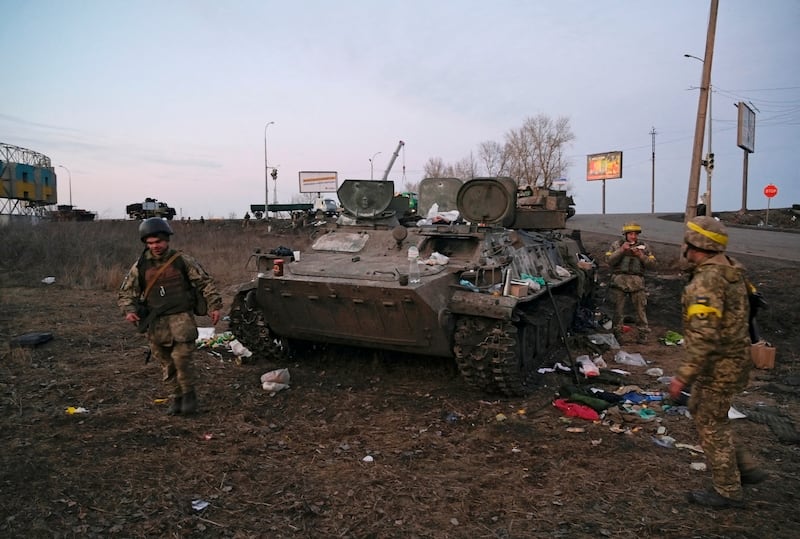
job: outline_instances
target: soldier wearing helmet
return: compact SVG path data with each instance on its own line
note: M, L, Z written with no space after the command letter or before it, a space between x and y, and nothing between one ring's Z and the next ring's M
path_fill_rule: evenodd
M614 304L613 331L616 338L621 341L626 298L630 297L636 315L637 337L637 342L642 343L646 342L649 328L646 310L647 299L644 278L645 270L654 268L657 263L655 256L645 244L639 241L639 236L643 230L637 222L626 222L622 229L623 238L613 243L604 255L612 273L610 288L610 297Z
M712 217L699 216L686 223L683 254L693 268L691 280L685 287L682 298L686 355L670 385L670 394L676 399L683 389L691 385L691 394L688 406L696 425L701 443L712 473L713 489L689 492L690 502L713 507L738 507L743 505L742 484L758 483L766 478L766 473L758 468L749 453L742 448L735 447L728 415L733 396L746 388L751 364L748 322L749 307L748 290L743 266L725 254L728 242L728 233L724 225Z
M191 359L198 333L193 313L195 306L195 289L202 294L208 304L208 315L215 326L220 319L222 300L211 277L193 257L170 248L169 243L173 232L168 222L155 217L142 221L139 227L139 236L145 248L138 260L134 263L125 277L118 294L118 303L127 321L137 325L141 333L146 331L151 353L161 362L165 382L170 386L174 397L168 409L169 414L194 414L197 410L197 401L191 364Z

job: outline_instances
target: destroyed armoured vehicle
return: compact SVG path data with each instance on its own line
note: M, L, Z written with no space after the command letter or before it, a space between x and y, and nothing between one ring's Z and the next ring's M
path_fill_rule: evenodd
M296 262L291 255L268 260L256 278L239 289L230 314L232 332L259 359L280 360L302 342L353 346L454 359L466 382L487 392L521 396L534 381L535 372L555 349L563 346L566 331L581 300L594 280L591 260L583 254L579 233L564 229L567 211L547 208L547 200L540 200L538 206L516 207L516 183L508 178L478 178L464 182L453 178L427 178L420 183L417 222L402 226L409 199L395 196L392 181L345 180L337 192L344 210L335 222L315 229L317 236ZM419 255L419 280L409 278L409 247Z

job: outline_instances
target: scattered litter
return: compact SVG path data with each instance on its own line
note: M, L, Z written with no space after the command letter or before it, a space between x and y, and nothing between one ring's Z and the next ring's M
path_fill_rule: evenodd
M511 452L517 454L522 452L522 450L518 448L514 447L515 448L512 448Z
M655 444L661 447L670 449L675 446L675 439L669 436L665 435L658 435L656 436L652 436L652 439Z
M729 409L728 414L728 418L731 419L740 419L748 417L743 413L737 410L733 407L731 406Z
M34 333L29 333L18 336L11 339L10 343L12 347L34 347L40 344L43 344L53 339L53 334L49 332L32 332Z
M586 378L600 375L599 369L596 364L592 361L588 355L583 355L576 358L576 363L580 365L580 370Z
M695 471L706 471L707 467L705 463L703 462L693 462L690 464L690 468Z
M157 398L153 400L153 403L158 405L167 403L169 399L163 398Z
M651 368L644 372L648 375L655 377L659 377L663 376L663 370L660 368L655 367L657 368Z
M54 283L56 279L54 278L56 277L49 276L44 278L43 278L41 282L49 285Z
M273 393L289 388L290 376L288 369L284 368L270 371L262 375L261 378L262 388L266 391Z
M704 452L701 446L697 445L693 445L682 443L676 443L675 446L678 449L687 449L693 452L700 453L704 453Z
M617 363L634 366L646 366L647 364L643 357L638 353L631 354L622 350L621 350L616 353L615 358L615 362Z
M198 327L198 340L204 340L213 338L215 333L215 327Z
M682 335L674 331L666 331L665 337L658 339L665 345L669 346L684 345L684 340Z
M89 413L89 410L83 407L73 407L71 406L66 408L66 413L70 415L79 414L84 414Z
M569 427L565 430L568 432L573 433L581 433L585 432L585 428L579 427Z
M619 349L620 345L614 335L610 333L606 334L591 334L587 336L587 339L594 344L601 345L606 345L613 349Z
M496 421L501 422L508 420L506 415L502 413L498 413L495 417Z
M370 455L368 455L364 457L363 456L362 461L366 463L370 463L374 461L374 458Z
M243 357L247 358L253 356L252 352L238 341L239 340L233 339L229 344L230 348L234 355L238 357Z
M201 499L196 499L198 500L193 500L191 503L192 508L196 511L200 512L207 508L210 504L209 502Z
M610 369L610 372L621 375L626 376L631 374L630 371L628 371L620 369Z
M213 434L210 433L206 433L201 436L201 440L208 441L212 439L213 439Z

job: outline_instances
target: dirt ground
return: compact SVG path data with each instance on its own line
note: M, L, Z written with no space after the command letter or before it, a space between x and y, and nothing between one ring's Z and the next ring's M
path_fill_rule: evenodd
M749 416L734 422L738 441L751 449L770 476L767 482L746 489L747 507L742 510L711 510L687 503L685 493L709 484L709 473L692 469L704 456L688 447L698 443L691 418L653 402L654 419L644 420L638 414L611 414L602 422L566 418L552 403L558 387L571 382L569 374L542 374L540 387L527 397L510 399L480 394L464 385L450 362L331 349L313 351L285 366L260 362L238 365L224 348L198 351L195 356L201 412L195 417L167 417L159 366L145 363L145 340L118 315L115 292L70 289L56 284L0 289L0 445L0 534L4 537L174 537L523 538L554 537L795 538L800 524L800 438L794 428L800 417L800 338L798 314L800 275L792 265L775 259L742 259L770 306L758 317L764 337L778 348L774 370L753 370L748 390L735 399L735 408ZM602 353L610 368L625 368L631 375L594 386L613 392L621 383L656 392L666 388L645 371L654 366L671 375L683 355L682 348L657 342L669 330L681 331L679 297L684 278L674 268L676 246L653 245L662 267L648 276L652 341L644 346L624 338L622 350L641 353L650 365L638 368L615 364L613 349ZM268 370L286 367L291 373L291 388L272 395L262 389L258 378ZM10 348L10 337L37 331L53 332L54 340L32 348ZM599 258L614 238L583 232L588 251ZM663 447L653 441L662 427L681 447ZM235 283L221 283L229 307ZM67 414L68 407L85 407L86 413ZM566 351L553 360L568 361Z

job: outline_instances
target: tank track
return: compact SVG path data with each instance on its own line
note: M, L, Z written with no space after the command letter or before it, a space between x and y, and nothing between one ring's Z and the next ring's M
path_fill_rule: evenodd
M285 360L287 356L285 343L278 337L272 333L262 311L255 306L249 307L248 295L255 291L239 292L234 299L230 313L230 328L234 336L253 353L251 360L264 359L271 361L278 361Z
M462 316L457 319L454 337L454 354L459 370L466 383L487 393L499 393L509 396L523 396L530 390L537 368L540 367L547 352L560 343L560 339L551 335L557 329L554 309L539 301L533 310L535 317L522 312L516 313L518 321L500 320L478 317Z

